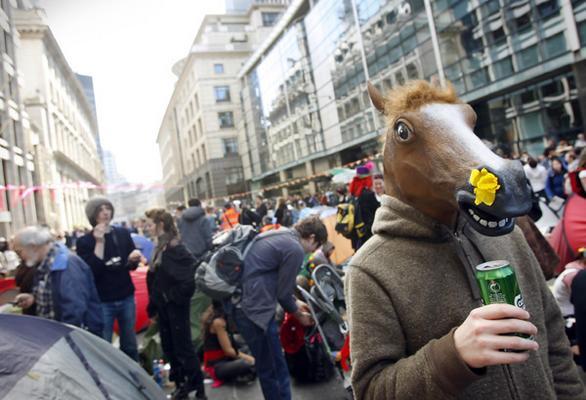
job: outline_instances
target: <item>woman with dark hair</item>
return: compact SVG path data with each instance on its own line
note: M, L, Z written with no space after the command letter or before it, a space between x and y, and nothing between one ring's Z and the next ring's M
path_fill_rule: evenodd
M179 239L178 232L172 215L163 209L151 209L145 213L147 218L146 228L151 238L155 239L156 245L147 277L149 296L148 314L151 319L158 318L162 349L171 365L170 380L175 381L176 389L173 395L173 399L187 399L191 392L196 391L196 399L206 399L203 374L191 340L190 313L190 301L195 289L194 277L196 260Z
M210 307L203 317L204 365L205 370L215 381L214 386L216 387L221 385L223 381L239 381L248 382L256 378L255 365L255 359L250 355L240 352L234 342L228 326L225 313L221 302L213 301Z
M557 158L553 158L551 161L551 166L546 183L545 191L549 200L556 196L564 199L568 198L564 190L565 176L567 172L561 159Z
M275 213L276 223L282 226L289 227L292 223L292 215L287 205L285 198L281 197L278 200L278 205L277 209Z

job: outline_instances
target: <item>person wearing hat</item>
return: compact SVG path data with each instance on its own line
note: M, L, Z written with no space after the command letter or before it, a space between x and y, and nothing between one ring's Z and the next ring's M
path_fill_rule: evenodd
M351 195L355 199L357 207L354 209L361 214L355 217L355 222L361 220L364 224L362 230L363 234L359 235L355 230L351 239L353 248L356 252L372 235L372 226L374 219L375 213L380 205L372 189L373 185L373 180L369 169L363 165L356 168L356 175L349 184L349 191Z
M138 352L134 328L136 316L136 309L134 297L134 287L129 271L136 269L143 255L136 248L128 230L110 225L115 211L111 202L104 197L95 197L88 201L85 208L86 216L94 229L77 240L77 253L91 268L94 275L96 285L101 302L104 323L103 338L108 341L112 341L114 320L118 321L121 350L134 360L138 361Z

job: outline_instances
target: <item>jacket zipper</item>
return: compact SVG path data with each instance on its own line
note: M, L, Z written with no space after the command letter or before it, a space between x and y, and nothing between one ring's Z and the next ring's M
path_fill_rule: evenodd
M456 240L457 252L459 253L459 257L462 261L466 261L466 265L463 266L467 269L466 273L469 280L470 285L476 284L474 276L474 282L470 282L470 274L469 270L472 269L472 261L470 258L463 245L463 243L458 231L457 229L456 231L452 232L452 237ZM514 400L520 400L515 389L511 370L509 365L502 365L501 367L504 371L505 377L511 398ZM471 289L475 297L479 293L479 289L475 290L471 285Z

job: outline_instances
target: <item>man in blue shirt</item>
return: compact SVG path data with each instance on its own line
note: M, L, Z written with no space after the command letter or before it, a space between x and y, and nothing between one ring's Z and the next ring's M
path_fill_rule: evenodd
M264 396L268 400L291 400L289 373L280 343L275 314L277 303L281 305L285 311L294 314L303 326L311 326L313 322L305 304L295 299L294 294L297 274L304 260L304 256L317 250L327 239L327 228L317 216L300 221L290 230L286 230L281 234L273 234L254 242L245 259L242 280L242 301L233 309L233 315L240 332L246 341L256 361L256 367Z

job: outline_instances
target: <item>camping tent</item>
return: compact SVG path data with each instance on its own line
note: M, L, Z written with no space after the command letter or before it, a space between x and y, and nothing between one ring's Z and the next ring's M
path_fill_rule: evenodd
M78 328L48 320L34 317L5 314L0 315L0 399L35 399L40 398L73 399L166 399L165 394L139 365L102 339Z

